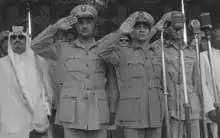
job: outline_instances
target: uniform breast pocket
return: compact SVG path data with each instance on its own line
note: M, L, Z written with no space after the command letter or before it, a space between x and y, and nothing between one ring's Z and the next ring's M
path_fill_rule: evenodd
M70 88L62 88L61 91L60 98L59 103L60 101L59 114L59 120L62 122L66 122L71 123L75 122L76 116L76 112L77 96L77 92Z
M127 63L126 74L128 75L132 78L142 78L145 74L144 63L140 62L129 62Z
M83 63L83 58L78 56L72 56L67 58L66 58L64 62L66 69L71 72L72 71L78 71L82 69Z

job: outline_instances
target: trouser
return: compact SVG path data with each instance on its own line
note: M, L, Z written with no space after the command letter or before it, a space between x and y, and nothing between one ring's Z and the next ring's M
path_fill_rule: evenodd
M162 128L148 128L138 129L140 128L136 129L124 128L124 134L125 138L161 138Z
M185 136L186 132L185 121L181 120L178 120L174 118L171 118L170 122L171 126L170 124L171 134L171 138L183 138ZM200 121L198 120L193 120L189 121L191 122L191 138L200 138Z
M82 130L76 129L64 128L64 134L65 138L107 138L107 130Z
M208 123L208 128L211 128L207 130L211 131L210 132L212 136L212 138L218 138L218 128L216 123Z

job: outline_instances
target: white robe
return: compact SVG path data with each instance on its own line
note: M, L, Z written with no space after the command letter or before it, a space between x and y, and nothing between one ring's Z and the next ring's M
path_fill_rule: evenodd
M0 58L0 138L29 138L29 133L33 128L33 118L34 118L26 107L21 97L21 90L18 84L19 84L16 78L16 75L23 89L22 91L27 96L29 101L31 105L31 109L36 111L38 107L40 97L46 93L43 92L47 92L47 96L52 100L52 89L50 85L49 79L47 74L46 61L42 58L35 56L33 51L30 48L30 39L27 39L26 51L22 55L18 55L13 52L9 43L8 50L9 55L3 58Z
M21 90L20 89L17 83L14 75L12 69L11 65L9 61L10 60L8 56L5 57L0 59L0 110L0 138L14 138L24 138L19 136L20 135L24 136L25 135L27 136L31 130L32 129L31 124L31 116L23 104L23 103L17 91Z
M215 99L214 101L214 96L212 82L210 66L209 57L208 59L207 51L200 53L201 61L201 68L202 80L202 84L204 99L204 107L205 113L207 113L212 110L215 110L214 105ZM212 47L212 52L213 68L214 74L217 90L217 95L218 93L217 99L219 102L220 78L220 66L219 62L220 58L220 51L213 48ZM218 136L217 124L208 119L207 122L207 123L211 123L211 129L213 137L213 138L217 138Z
M202 81L202 85L204 97L205 105L204 104L205 112L208 113L210 111L215 109L213 103L215 102L214 100L214 96L212 83L210 67L209 59L207 53L207 51L200 53L201 61L201 69ZM213 48L212 47L212 52L213 68L214 74L217 90L218 95L217 99L219 100L220 88L220 51Z

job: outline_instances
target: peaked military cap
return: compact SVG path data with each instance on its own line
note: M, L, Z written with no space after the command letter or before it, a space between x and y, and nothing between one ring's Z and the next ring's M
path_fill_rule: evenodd
M83 5L79 5L75 7L72 9L70 14L79 18L84 18L91 17L95 19L97 18L98 14L97 10L92 6L91 5L81 4Z
M134 12L134 13L129 16L131 16L135 17L135 21L138 22L144 22L149 23L150 27L152 28L155 22L155 21L152 15L146 12L142 11L136 11L138 12Z

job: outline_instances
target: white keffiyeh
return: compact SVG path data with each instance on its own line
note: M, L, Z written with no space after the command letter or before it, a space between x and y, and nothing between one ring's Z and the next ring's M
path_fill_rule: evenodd
M45 95L45 89L39 67L37 67L36 58L36 56L32 50L30 46L31 42L31 38L26 34L24 33L22 34L26 36L26 50L23 54L19 55L13 52L10 42L10 34L9 33L8 50L8 55L10 60L16 76L17 76L17 80L20 85L22 89L20 94L25 98L24 102L26 102L31 113L33 117L32 121L35 128L36 129L40 129L36 131L45 131L49 124L48 125L47 115L50 115L47 102Z

